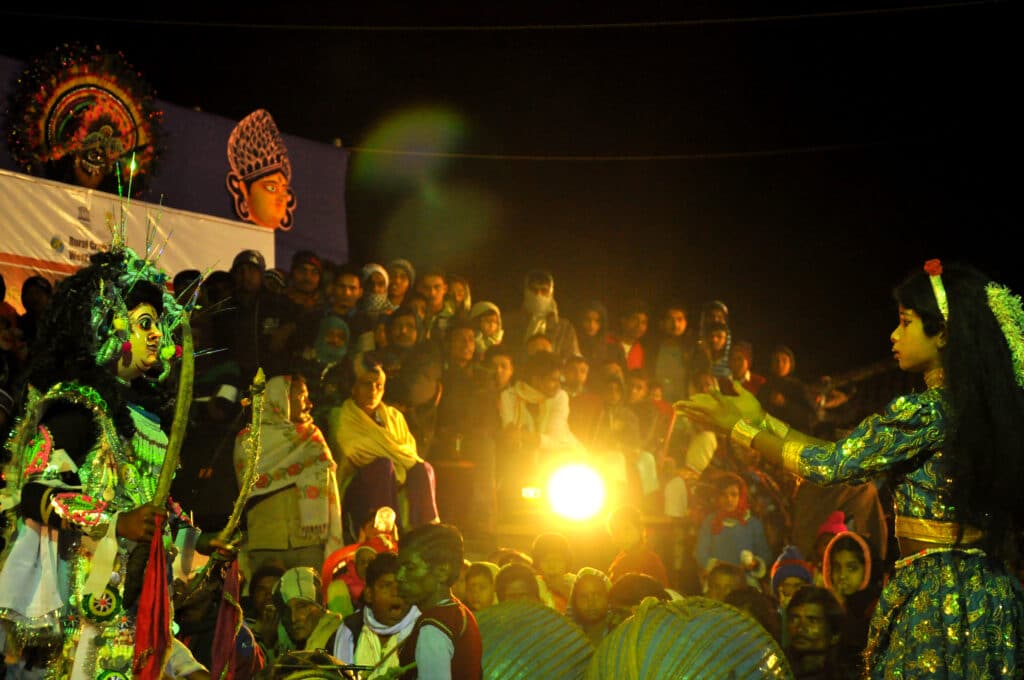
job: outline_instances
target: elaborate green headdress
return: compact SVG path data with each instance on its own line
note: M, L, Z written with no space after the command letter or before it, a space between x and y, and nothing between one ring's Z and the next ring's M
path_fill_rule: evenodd
M161 326L163 331L158 352L161 369L157 380L163 380L169 374L172 359L181 357L182 347L174 343L174 336L184 317L192 311L198 291L198 284L193 290L179 292L177 297L167 290L168 273L157 266L157 262L164 249L166 242L159 248L154 247L155 228L148 226L144 255L140 256L126 244L127 198L121 205L121 215L118 220L108 215L108 225L112 236L108 257L97 258L93 265L100 268L99 287L91 308L90 326L96 341L96 365L108 365L114 358L131 353L130 337L131 327L127 302L134 287L143 283L151 284L160 289L162 296Z

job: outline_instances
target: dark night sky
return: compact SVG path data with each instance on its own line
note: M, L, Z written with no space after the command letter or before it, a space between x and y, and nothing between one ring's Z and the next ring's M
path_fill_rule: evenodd
M305 11L301 3L286 3L238 17L217 9L197 14L179 9L111 12L105 22L83 17L58 19L0 11L0 54L27 60L65 40L86 40L123 51L155 88L160 99L238 119L257 108L269 109L282 132L327 142L340 137L349 148L381 143L370 134L388 115L417 106L444 107L461 120L451 152L525 156L685 156L663 160L603 161L450 159L425 166L417 180L389 184L367 170L390 161L354 151L347 195L350 242L356 261L406 256L422 267L434 262L470 276L476 298L517 305L522 272L537 265L555 272L556 296L571 315L574 301L601 298L610 305L634 295L655 305L672 296L689 304L693 324L701 302L718 297L730 305L735 334L752 339L762 360L778 341L794 347L803 377L853 368L889 356L888 334L896 320L889 290L908 271L930 257L968 260L1019 290L1023 287L1011 241L1017 231L1017 137L1019 73L1011 32L1014 2L951 3L936 8L893 11L891 3L851 0L845 3L757 3L756 9L721 2L602 12L578 3L542 12L506 11L473 17L445 10L353 13L352 8ZM649 23L670 22L659 26L515 30L346 30L315 27Z

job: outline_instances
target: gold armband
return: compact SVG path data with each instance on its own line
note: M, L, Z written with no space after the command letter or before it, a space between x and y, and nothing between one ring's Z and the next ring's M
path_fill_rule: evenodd
M795 474L800 475L801 453L804 447L802 443L794 441L788 441L783 443L782 452L782 467L787 471Z
M730 431L730 440L747 448L752 448L752 442L756 436L763 431L745 420L739 419Z
M761 424L762 429L784 440L791 428L788 424L773 416L766 413Z

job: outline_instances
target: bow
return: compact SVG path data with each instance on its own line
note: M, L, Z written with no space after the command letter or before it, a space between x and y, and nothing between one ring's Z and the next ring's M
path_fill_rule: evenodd
M262 418L264 407L266 382L263 370L259 367L250 387L250 396L252 412L251 423L248 435L244 444L247 453L245 468L240 478L239 493L228 521L218 535L220 539L226 542L231 541L237 527L255 481L261 449Z

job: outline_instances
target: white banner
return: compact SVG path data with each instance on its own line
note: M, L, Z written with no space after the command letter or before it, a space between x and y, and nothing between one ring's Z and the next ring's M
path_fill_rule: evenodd
M0 169L0 269L7 286L6 299L21 312L20 285L27 277L38 274L54 282L88 264L90 255L109 244L111 239L110 222L122 220L122 210L127 211L127 244L141 256L146 251L148 236L150 252L158 256L157 264L171 277L183 270L229 269L236 253L248 249L260 250L269 264L274 262L274 232L256 225L134 201L125 204L114 195Z

